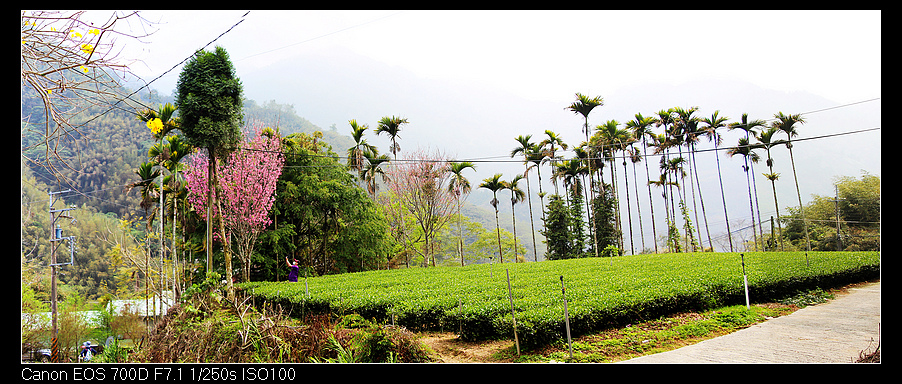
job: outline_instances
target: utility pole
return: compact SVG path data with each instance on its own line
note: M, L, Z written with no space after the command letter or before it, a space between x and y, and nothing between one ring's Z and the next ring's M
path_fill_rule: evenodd
M837 251L842 251L842 242L840 230L840 212L838 204L840 200L838 196L838 186L834 184L835 190L835 196L834 200L836 220L836 239Z
M49 206L49 212L51 216L51 228L50 241L51 257L50 261L51 273L51 301L52 323L51 346L51 361L55 363L59 363L57 300L57 282L58 268L63 265L72 264L74 261L74 246L75 236L61 237L62 230L56 223L57 219L62 218L75 219L65 213L76 208L74 207L55 209L53 208L54 200L54 195L63 193L72 192L68 189L60 192L49 192L50 201ZM70 245L70 262L66 263L57 263L55 242L69 239Z

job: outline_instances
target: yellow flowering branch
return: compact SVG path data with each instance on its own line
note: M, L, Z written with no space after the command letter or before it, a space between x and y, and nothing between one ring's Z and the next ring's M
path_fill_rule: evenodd
M153 134L157 134L163 129L163 125L162 121L158 118L155 118L148 120L146 126L151 130Z

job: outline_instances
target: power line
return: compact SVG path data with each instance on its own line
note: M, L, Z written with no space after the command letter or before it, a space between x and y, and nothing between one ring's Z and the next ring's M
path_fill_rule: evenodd
M458 162L493 163L523 163L524 159L498 160L489 160L495 158L500 158L508 156L490 156L481 158L469 159L451 159L443 160L421 159L390 159L388 163L395 162ZM241 147L237 147L233 150L244 150L273 153L280 153L287 156L292 155L325 158L332 158L338 160L346 160L351 159L347 156L333 155L303 154ZM852 131L842 132L792 140L794 143L804 141L814 140L846 135L867 132L881 129L881 127L868 128ZM555 162L561 162L569 160L600 160L629 158L634 157L627 155L618 156L583 158L551 158L550 161ZM696 153L701 153L713 151L725 151L733 148L756 147L756 144L751 144L744 146L726 146L717 148L699 149L695 150ZM639 154L638 157L644 157L661 156L661 154Z
M149 82L146 83L122 99L118 100L106 111L95 116L80 125L85 125L114 109L119 104L126 99L137 102L137 103L149 108L140 101L131 99L132 95L133 96L148 86L195 56L198 52L203 50L218 40L223 36L231 31L244 21L244 17L248 15L250 11L242 15L241 20L240 20L218 36L200 48L196 50L190 55Z
M366 25L386 18L394 16L403 12L403 11L398 12L361 23L331 32L302 41L266 51L250 55L241 59L237 60L238 61L244 60L249 58L265 54L280 50L311 41L335 34L348 30Z

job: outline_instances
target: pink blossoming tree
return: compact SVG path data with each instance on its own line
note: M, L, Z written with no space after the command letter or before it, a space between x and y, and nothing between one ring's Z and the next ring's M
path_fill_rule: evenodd
M212 216L221 210L223 219L218 238L228 240L222 244L227 259L231 257L231 242L233 237L237 247L237 254L243 265L242 274L243 281L248 281L254 244L258 236L271 222L269 214L275 200L276 185L284 163L284 158L280 150L280 138L272 129L256 126L252 137L246 136L241 147L230 155L226 162L219 164L217 169L218 183L221 198L217 207L213 207ZM189 193L188 200L202 218L206 219L208 157L202 153L197 153L193 158L185 177L188 182ZM226 271L226 280L231 282L231 271Z
M453 215L456 209L455 196L448 188L451 177L449 172L448 157L440 152L430 153L423 150L417 150L408 155L411 160L394 163L386 170L388 191L390 195L382 199L383 205L395 223L404 222L403 216L409 215L414 219L425 240L423 256L423 267L430 261L435 266L433 239Z

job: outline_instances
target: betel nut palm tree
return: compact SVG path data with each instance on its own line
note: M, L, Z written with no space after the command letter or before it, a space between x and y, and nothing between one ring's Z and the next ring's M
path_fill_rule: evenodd
M357 170L358 173L361 172L364 166L366 156L368 155L376 156L377 152L375 147L367 143L366 139L363 138L364 133L369 127L365 124L358 124L356 120L352 118L349 123L352 129L352 137L355 142L355 145L347 149L348 164L350 168Z
M617 151L623 151L628 143L632 141L632 137L627 129L619 128L619 122L616 120L609 120L603 124L595 127L595 135L598 135L601 146L601 152L610 165L611 171L611 186L614 198L618 202L615 217L615 221L617 229L620 233L618 245L620 249L624 249L622 225L620 213L616 173L616 169L614 163Z
M701 186L698 177L698 167L696 157L696 145L703 132L698 125L702 122L702 118L692 115L699 110L694 106L689 108L673 108L678 117L678 125L680 128L680 133L684 138L684 142L688 151L687 155L689 171L689 184L692 195L692 204L696 222L698 226L702 226L698 218L698 211L695 204L696 200L695 195L696 188L698 191L698 201L701 206L702 216L704 222L706 235L708 239L709 248L713 249L703 196ZM699 239L701 239L701 231L699 231Z
M393 155L394 159L397 160L397 154L400 150L400 147L397 143L397 139L401 137L399 135L402 124L408 124L408 119L394 116L389 117L387 116L380 119L375 132L377 136L384 132L389 136L391 143L390 151Z
M149 149L148 154L153 163L146 163L141 166L136 173L141 177L140 181L129 185L129 189L142 186L142 208L148 211L153 200L147 200L155 193L162 199L162 194L158 188L155 192L153 188L155 181L158 185L161 180L165 168L170 168L163 165L170 160L171 151L162 145L162 139L180 127L180 119L174 115L177 108L169 102L159 106L158 110L148 109L138 112L137 119L147 124L154 138L158 143ZM146 225L150 228L155 214L150 214Z
M163 147L163 138L180 127L180 119L174 116L177 108L170 103L159 105L159 110L147 109L137 114L137 118L145 123L158 143L149 150L148 155L155 163L144 163L138 171L140 181L129 186L129 190L137 186L142 186L142 200L141 205L145 212L150 212L147 217L147 228L150 229L157 212L159 212L160 226L160 260L162 266L163 258L164 198L165 190L163 184L170 175L172 166L166 166L167 162L171 162L170 156L171 152L169 146ZM159 201L159 211L149 211L151 203L150 198L155 185ZM149 275L145 274L145 278Z
M772 124L787 135L786 146L789 150L794 179L799 205L800 213L806 238L806 261L807 259L807 252L810 252L810 239L804 209L801 198L792 148L791 138L797 136L796 124L804 124L805 121L800 114L791 115L784 115L781 111L775 115L776 120Z
M514 208L516 203L523 201L525 194L522 189L520 189L518 185L519 181L523 179L523 175L516 174L511 181L503 181L504 188L511 192L512 222L513 227L514 251L514 258L513 262L518 262L519 258L518 251L516 229L516 221Z
M772 125L761 131L755 133L755 137L762 148L764 148L767 154L766 164L769 169L769 173L763 175L771 182L774 198L774 202L777 218L780 217L778 200L774 182L780 177L778 173L773 172L773 159L771 156L771 148L784 144L785 140L778 140L773 136L780 131L776 125ZM779 220L777 219L778 235L781 251L784 251L784 248L782 232L782 227Z
M502 174L495 174L493 177L484 179L479 187L488 189L494 194L491 203L495 210L496 224L496 232L499 249L499 258L501 263L503 263L503 256L500 235L500 228L498 216L498 205L497 192L505 188L505 184L503 180L501 180Z
M567 196L567 207L570 217L570 226L571 238L573 242L571 249L574 257L581 257L584 250L584 243L582 213L582 197L583 189L580 178L587 169L579 158L565 160L555 166L555 177L563 180L565 189L568 193Z
M593 109L599 106L603 106L603 98L599 96L592 98L576 92L576 99L567 109L584 117L583 132L588 146L589 140L589 131L588 116ZM593 200L595 195L594 186L594 178L592 168L592 159L587 157L587 162L589 181L589 190L590 200L586 202L591 205L591 200ZM594 243L595 257L599 256L597 236L594 226L594 220L590 220L590 229ZM591 154L594 152L590 150L586 153Z
M381 176L384 183L389 179L381 165L390 162L390 160L386 154L379 155L377 149L373 148L373 152L365 153L361 169L358 173L360 179L364 181L367 191L375 201L378 190L377 183L377 176Z
M461 262L461 266L464 266L463 246L462 235L462 226L461 207L462 203L460 198L462 194L469 194L471 190L471 185L468 179L463 176L463 171L467 169L475 170L475 165L471 162L450 162L448 172L451 172L451 178L447 189L454 194L457 201L458 217L458 233L459 231L458 248L459 255Z
M654 138L654 134L650 129L655 121L654 117L645 117L640 113L636 113L634 119L626 122L626 128L632 131L633 137L642 141L643 157L647 159L647 146L648 148L647 138ZM651 180L648 165L648 161L645 161L646 176L649 183L646 182L649 198L652 222L653 239L657 239L655 222L654 217L654 207L651 189ZM658 253L657 241L654 242L655 253ZM640 216L640 228L641 226L641 214Z
M514 139L520 144L509 153L512 158L517 155L523 155L525 168L523 175L526 180L527 192L526 192L530 217L530 222L532 234L534 259L537 263L537 250L536 246L534 222L531 200L531 195L529 179L528 175L531 168L529 165L530 161L530 156L537 151L535 143L530 143L531 135L523 136L521 135ZM541 189L541 183L539 185Z
M753 233L754 249L757 252L758 242L756 225L760 225L760 212L757 216L759 220L755 221L756 215L755 204L758 198L753 198L753 194L754 180L752 176L754 175L753 164L759 162L760 156L753 150L756 148L751 145L750 140L751 135L766 124L763 120L758 119L750 121L747 113L743 113L739 122L735 122L728 125L728 130L741 129L746 133L746 138L740 138L737 146L729 149L726 154L732 156L739 155L743 156L744 165L742 167L746 175L748 190ZM757 196L756 191L755 187L755 196Z
M724 191L719 157L718 152L718 146L722 141L722 137L716 130L726 127L728 118L719 116L719 112L717 109L710 118L706 117L701 120L706 125L702 129L702 135L714 142L716 163L718 172L718 177L721 193L725 219L729 249L733 253L733 245L732 238Z
M543 152L544 156L542 162L554 164L556 162L561 160L557 154L557 150L567 150L569 147L556 132L549 130L545 130L546 139L539 143L539 146L543 148ZM558 184L554 181L555 194L559 194Z

